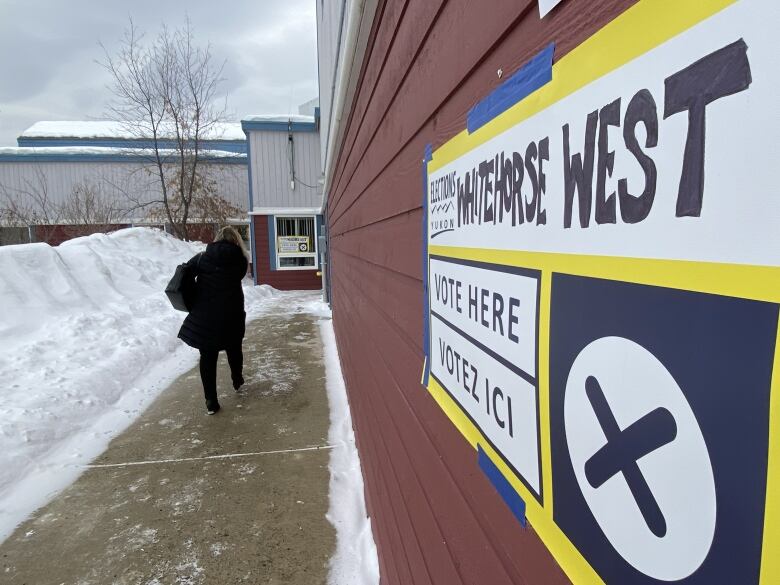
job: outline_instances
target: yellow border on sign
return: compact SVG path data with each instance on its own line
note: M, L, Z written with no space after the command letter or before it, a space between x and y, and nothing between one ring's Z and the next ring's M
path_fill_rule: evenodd
M558 61L552 66L552 80L506 111L471 134L465 129L436 150L428 166L429 175L490 139L536 114L594 81L674 37L738 0L641 0Z
M430 245L429 254L468 260L474 260L538 270L548 273L554 272L663 287L771 302L780 304L780 267L673 260L519 251Z
M761 571L760 580L761 585L768 585L780 583L780 555L778 551L780 547L780 320L779 318L775 349L775 356L773 364L770 403L769 450L768 454L767 481L764 526Z

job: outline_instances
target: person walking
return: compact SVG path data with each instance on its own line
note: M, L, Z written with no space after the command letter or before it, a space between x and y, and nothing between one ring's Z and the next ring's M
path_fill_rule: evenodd
M214 242L207 245L205 252L198 254L188 261L187 265L195 277L195 284L187 303L189 312L180 329L178 336L188 345L200 351L200 373L206 402L207 414L212 415L220 410L217 394L216 379L218 355L220 351L226 351L234 389L238 390L244 383L242 343L245 332L245 320L244 297L241 282L246 274L248 265L247 252L240 235L236 229L230 226L225 226L219 230Z

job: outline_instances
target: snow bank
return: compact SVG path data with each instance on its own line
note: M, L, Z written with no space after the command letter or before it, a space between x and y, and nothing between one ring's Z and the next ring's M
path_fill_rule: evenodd
M111 438L123 430L167 385L196 364L197 354L176 338L184 314L173 309L163 291L176 266L204 248L202 244L185 243L155 229L132 228L107 235L99 234L68 241L55 248L42 243L0 247L0 431L0 541L7 537L19 522L76 478L84 465L104 450ZM262 300L272 294L270 287L254 287L246 280L248 319L257 314Z
M351 416L337 349L332 320L326 318L319 321L326 369L326 383L329 402L331 425L329 431L329 444L338 446L331 450L329 467L330 471L330 503L327 517L336 529L336 550L330 562L329 585L371 585L379 583L379 568L377 552L365 506L363 481L358 452L356 448ZM324 303L318 302L305 307L309 312L324 317L330 317L330 312Z

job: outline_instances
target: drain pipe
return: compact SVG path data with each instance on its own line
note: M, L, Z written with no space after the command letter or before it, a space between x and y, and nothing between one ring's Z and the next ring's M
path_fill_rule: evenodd
M361 25L365 12L367 0L351 0L346 25L347 29L342 51L341 39L344 31L347 0L343 0L341 13L337 46L336 68L337 75L333 75L328 131L325 154L326 158L323 176L323 192L321 209L325 219L325 237L320 249L324 251L322 262L323 294L327 303L331 303L329 286L330 272L329 258L330 250L330 232L328 208L328 200L334 163L336 155L334 151L341 128L341 121L347 117L349 106L346 102L349 83L355 63Z
M346 98L349 82L354 65L360 28L367 0L355 0L351 3L346 24L347 28L343 53L339 49L339 56L343 55L342 65L338 70L338 81L336 85L337 91L334 101L331 105L331 119L329 124L326 154L326 163L324 176L325 180L325 185L323 203L323 210L327 205L327 194L334 162L334 150L339 132L342 119L345 119ZM342 13L342 29L343 25L343 11Z

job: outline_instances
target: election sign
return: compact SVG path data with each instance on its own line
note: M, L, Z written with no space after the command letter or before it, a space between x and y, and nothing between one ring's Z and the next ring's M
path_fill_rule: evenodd
M780 208L776 194L778 73L774 27L780 11L771 0L721 0L686 2L641 0L578 47L554 60L554 44L543 49L492 95L469 111L466 129L424 157L424 386L475 450L475 460L521 522L527 519L572 581L587 584L780 584L780 268Z
M510 267L435 257L430 258L430 270L433 283L431 299L431 338L435 355L431 361L431 376L459 405L463 411L485 434L486 439L537 498L541 497L541 459L538 447L537 351L538 273Z
M280 255L291 254L295 254L303 252L310 252L309 236L278 236L278 240L277 253Z

